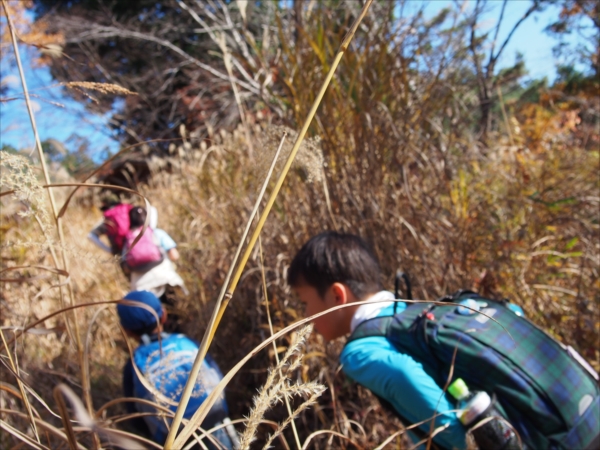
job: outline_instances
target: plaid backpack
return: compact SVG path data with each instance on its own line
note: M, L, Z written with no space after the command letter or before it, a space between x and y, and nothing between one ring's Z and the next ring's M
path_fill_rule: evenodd
M562 345L525 318L517 315L504 303L483 298L471 291L460 291L442 300L457 303L470 298L482 305L481 314L460 314L456 305L437 305L429 303L408 304L405 310L392 316L378 317L365 321L356 328L349 341L372 336L384 336L400 351L419 361L440 387L445 386L449 376L454 351L458 347L454 364L453 379L462 378L473 391L482 390L497 398L496 407L518 432L525 445L531 449L596 449L600 435L600 391L595 373L576 360L580 356Z

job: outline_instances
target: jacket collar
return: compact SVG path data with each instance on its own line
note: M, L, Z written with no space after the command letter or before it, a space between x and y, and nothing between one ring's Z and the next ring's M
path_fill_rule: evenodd
M381 291L365 300L370 302L362 305L357 309L352 318L350 327L352 333L358 325L366 320L376 317L383 309L393 304L394 294L388 291Z

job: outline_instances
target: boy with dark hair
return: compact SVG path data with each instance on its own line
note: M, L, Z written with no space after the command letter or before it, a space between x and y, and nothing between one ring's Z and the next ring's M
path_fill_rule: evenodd
M313 237L302 247L293 260L288 271L288 282L305 306L305 315L310 316L337 306L367 300L369 304L346 307L315 319L314 328L328 341L344 336L352 332L363 321L382 314L393 315L394 294L382 290L379 265L376 258L365 242L357 236L328 231ZM446 430L437 435L434 441L446 448L465 448L465 429L452 411L455 407L450 399L427 373L420 363L400 353L384 337L371 337L351 342L344 349L340 357L344 372L351 378L391 404L400 416L412 424L429 419L439 411L434 427L449 426ZM422 428L427 432L431 424L427 423ZM399 303L398 309L404 308L404 304Z
M135 338L140 344L133 352L133 360L129 360L123 370L124 397L145 399L161 404L174 412L179 401L199 347L196 343L183 334L169 334L162 332L162 325L166 322L167 315L158 298L149 291L133 291L123 298L132 302L117 304L117 310L121 324L128 336ZM208 354L199 373L198 380L183 417L189 420L223 377L216 364ZM142 433L150 435L155 442L163 444L168 433L166 422L171 420L161 417L156 409L143 403L127 402L127 408L129 413L152 413L143 417L144 421L137 420L133 423ZM229 425L216 431L212 435L224 448L233 449L237 440L237 435L228 417L228 409L224 398L215 403L201 427L206 430L224 423ZM170 403L162 402L144 386L133 367L133 361L145 379L149 383L165 397L169 399ZM202 441L210 448L215 448L207 438Z
M599 399L597 381L594 371L575 361L563 347L503 304L482 298L471 292L459 294L456 301L467 301L482 306L484 313L491 315L516 335L527 336L526 343L513 341L500 327L490 328L487 315L476 315L470 308L396 302L394 294L381 289L380 271L377 259L363 240L357 236L328 231L315 236L305 243L292 261L288 271L288 282L304 305L307 317L341 305L352 305L331 312L314 320L315 329L328 341L353 333L339 357L343 370L348 376L372 391L408 425L423 422L419 427L425 434L436 430L433 442L443 449L466 449L466 429L457 416L457 402L444 388L455 362L453 381L460 376L473 388L499 395L496 405L518 430L524 443L530 448L575 448L574 442L587 442L598 433ZM441 341L449 336L460 338L450 348L441 346ZM453 330L450 322L470 325L464 329ZM540 373L544 361L552 368ZM515 367L513 362L517 358L522 364L522 368ZM452 359L455 347L459 349L456 361ZM465 330L482 332L478 334L465 335ZM568 382L562 374L569 373ZM486 341L486 346L476 339ZM352 304L367 301L361 305Z

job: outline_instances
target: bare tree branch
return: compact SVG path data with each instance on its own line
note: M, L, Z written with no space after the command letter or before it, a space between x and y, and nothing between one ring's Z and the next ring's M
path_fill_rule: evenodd
M224 4L222 0L218 0L220 4L224 14L226 21L226 23L232 27L232 31L233 37L241 51L244 57L251 66L252 68L256 68L257 64L253 57L249 53L247 45L245 41L241 36L237 29L233 26L233 22L229 13L228 6Z
M482 98L484 90L484 78L478 55L477 53L476 38L475 32L481 10L481 0L477 0L473 14L473 17L471 22L470 37L470 41L469 46L473 56L480 98Z
M182 0L176 0L182 9L186 10L195 21L200 24L209 35L215 44L220 45L218 37L203 19ZM252 84L256 82L237 60L233 55L230 55L233 63L240 72L249 83ZM256 63L250 56L247 51L247 48L240 45L242 51L248 62L252 67L256 67ZM237 32L233 26L233 23L229 17L228 21L228 25L233 32L235 37ZM239 33L236 41L239 45Z
M524 14L515 24L504 41L497 54L490 60L490 64L495 64L495 63L508 43L512 37L514 33L524 20L525 20L534 12L538 9L540 4L539 0L532 0L532 4L528 10Z
M496 27L494 38L491 45L490 56L490 58L488 62L488 66L491 64L495 46L496 44L499 32L502 22L505 10L507 3L508 0L504 0L502 6L501 12Z
M88 23L89 31L81 33L77 38L68 39L67 43L77 43L89 40L95 40L113 37L130 38L148 41L156 43L171 50L196 66L210 73L216 77L225 81L229 81L229 76L198 60L167 40L161 39L155 36L112 26L99 26L94 24ZM260 84L256 82L250 84L238 79L234 77L233 81L241 87L257 95L260 95Z

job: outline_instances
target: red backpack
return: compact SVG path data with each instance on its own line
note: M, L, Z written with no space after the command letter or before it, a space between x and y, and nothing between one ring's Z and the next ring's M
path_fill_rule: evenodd
M113 254L119 254L122 252L124 241L130 227L129 212L133 206L130 204L119 204L104 212L104 225L106 230L106 234L111 244Z
M160 264L163 260L163 256L159 248L155 243L153 233L151 228L147 227L144 233L137 243L132 247L134 241L140 233L143 228L129 230L125 237L124 248L125 253L124 261L131 270L139 272L145 272Z

